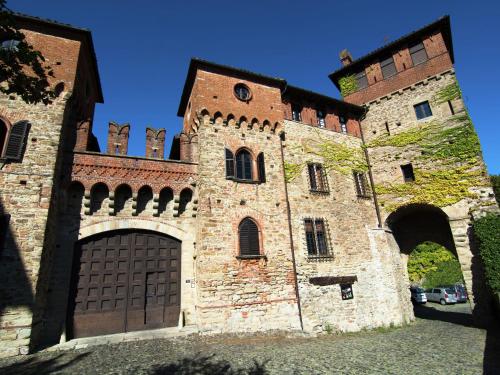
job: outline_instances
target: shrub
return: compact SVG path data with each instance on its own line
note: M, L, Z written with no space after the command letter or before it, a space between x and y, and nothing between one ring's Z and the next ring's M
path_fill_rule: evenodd
M418 245L411 253L407 265L410 281L418 283L424 278L428 275L426 274L437 271L441 263L450 261L455 259L453 254L441 245L431 242L425 242Z
M488 215L479 219L474 222L473 227L475 237L479 246L479 251L484 265L486 282L493 292L500 292L500 215L496 214L488 214Z
M458 282L463 283L463 278L461 269L460 264L456 258L451 259L451 260L437 264L437 270L429 272L425 277L425 280L423 284L423 288L431 288L443 285L452 285Z

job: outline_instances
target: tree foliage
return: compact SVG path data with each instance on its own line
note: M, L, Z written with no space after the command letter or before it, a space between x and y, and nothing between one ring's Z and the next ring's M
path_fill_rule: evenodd
M440 264L451 261L455 259L454 255L450 251L438 244L431 242L424 242L416 247L411 254L408 260L408 272L411 282L419 283L430 273L438 270Z
M496 199L498 204L500 205L500 175L491 175L490 177Z
M0 44L0 87L0 92L9 95L15 94L21 97L23 101L29 104L43 103L48 105L56 97L55 92L51 88L48 79L49 76L53 76L53 70L45 63L45 59L40 51L34 49L27 41L24 34L19 30L12 12L6 6L6 0L0 0Z
M496 214L490 214L482 218L476 220L473 225L474 233L475 237L478 242L480 254L484 265L486 281L493 292L500 292L500 215Z
M424 288L432 288L445 285L452 285L456 283L463 283L463 278L461 269L460 264L456 258L450 260L445 262L439 263L436 270L430 272L426 275L425 279L422 284Z

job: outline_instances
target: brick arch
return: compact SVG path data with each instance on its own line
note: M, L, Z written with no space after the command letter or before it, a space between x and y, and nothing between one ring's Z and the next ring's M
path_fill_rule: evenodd
M234 126L235 124L235 116L232 113L228 114L228 115L226 119L226 124L230 126Z
M248 126L249 129L255 129L259 127L259 120L257 118L253 118Z
M217 111L214 115L214 124L221 124L223 121L223 116L221 112Z

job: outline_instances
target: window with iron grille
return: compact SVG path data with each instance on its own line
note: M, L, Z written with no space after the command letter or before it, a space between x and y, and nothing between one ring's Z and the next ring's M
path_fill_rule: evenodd
M247 217L241 221L238 229L239 233L239 250L240 256L244 257L259 256L260 254L260 248L259 231L257 225L251 218Z
M302 121L301 116L302 107L300 105L292 103L292 120L297 121Z
M309 179L310 185L310 190L314 192L328 193L329 191L328 183L325 169L321 164L317 163L308 164Z
M325 122L325 112L322 110L318 110L316 111L317 117L317 122L319 127L324 128L326 123Z
M416 116L418 120L426 118L432 116L432 111L431 109L428 101L426 101L421 103L414 105Z
M346 116L339 116L339 121L342 133L347 133L347 121L345 117Z
M409 47L409 51L411 56L412 61L414 66L422 63L428 60L428 57L423 43L419 41L419 43L413 45Z
M357 81L357 86L358 90L366 88L368 85L368 83L365 71L363 70L355 75L356 83Z
M368 184L367 178L365 173L358 171L354 171L353 174L357 195L359 197L365 198L369 198L370 197Z
M395 65L394 60L392 56L391 56L381 61L380 64L382 72L382 74L384 78L388 78L396 74L397 72Z
M309 257L331 257L328 244L328 235L326 229L325 220L321 218L306 218L304 220L305 232L307 249Z
M410 162L409 164L403 165L401 165L401 169L403 174L404 180L406 182L411 182L415 181L415 177L412 165Z

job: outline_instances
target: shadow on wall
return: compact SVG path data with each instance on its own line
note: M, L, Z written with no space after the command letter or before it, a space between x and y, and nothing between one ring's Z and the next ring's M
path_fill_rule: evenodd
M0 217L1 221L0 225L0 330L13 331L18 328L31 329L31 320L28 316L28 321L20 321L20 324L13 323L9 326L5 314L12 308L24 307L28 309L32 314L34 305L34 298L30 282L28 276L21 254L20 248L14 237L11 229L16 222L15 220L9 220L9 212L6 212L3 202L0 197ZM14 314L11 318L15 318Z

